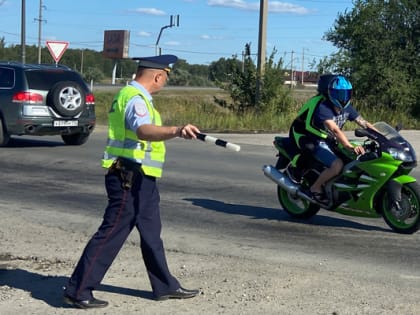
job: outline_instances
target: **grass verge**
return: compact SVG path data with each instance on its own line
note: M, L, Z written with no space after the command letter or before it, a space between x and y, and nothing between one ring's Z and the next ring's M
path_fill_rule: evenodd
M178 89L166 88L154 95L154 104L160 113L165 125L183 125L189 123L195 124L204 132L235 132L239 133L254 132L278 133L283 132L287 132L291 123L296 116L301 104L315 94L316 90L294 90L292 93L294 103L289 111L280 115L269 112L251 112L241 115L239 115L220 107L213 101L214 97L221 98L230 98L226 91L218 89L209 89L193 88ZM361 109L360 111L366 119L372 122L381 121L385 121L392 125L396 125L402 122L404 129L419 129L420 125L418 120L403 112L395 112L373 109ZM107 113L114 97L116 92L95 91L97 123L101 125L107 125ZM346 125L346 129L354 129L357 125L350 123Z

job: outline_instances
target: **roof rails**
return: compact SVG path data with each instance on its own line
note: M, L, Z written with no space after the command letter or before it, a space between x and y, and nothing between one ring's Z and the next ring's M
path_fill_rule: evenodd
M46 63L38 64L27 63L23 64L23 63L18 61L14 61L0 60L0 63L4 64L13 65L24 67L41 68L57 68L69 70L73 70L71 68L65 65L59 64L44 64Z
M22 65L22 63L17 61L4 60L0 60L0 63L4 63L14 65Z
M44 64L31 64L31 66L36 66L38 65L43 67L60 68L68 70L70 70L72 69L68 66L60 64L46 64L42 63Z

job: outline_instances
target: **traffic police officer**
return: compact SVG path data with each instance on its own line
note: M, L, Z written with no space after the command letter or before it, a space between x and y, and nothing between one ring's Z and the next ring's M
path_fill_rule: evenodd
M160 115L152 103L152 94L160 90L165 84L171 70L170 65L176 62L178 58L173 55L162 55L152 57L138 58L138 68L135 79L118 93L114 99L109 115L108 139L101 166L108 169L105 179L108 202L102 223L87 245L64 291L64 300L67 304L81 308L95 308L108 306L108 302L96 299L92 293L99 285L134 226L139 231L141 251L151 284L155 300L163 300L171 298L190 298L196 296L200 291L184 289L169 271L160 234L161 226L159 203L160 198L155 179L161 177L163 164L165 159L165 140L177 137L194 140L199 130L196 126L189 124L182 126L162 126Z

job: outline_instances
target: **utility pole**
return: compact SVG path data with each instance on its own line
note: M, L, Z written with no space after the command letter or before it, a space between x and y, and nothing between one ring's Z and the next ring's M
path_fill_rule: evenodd
M302 87L304 83L304 49L305 51L304 47L302 50L302 68L301 81Z
M170 24L162 27L158 36L155 46L155 53L156 55L160 55L160 49L158 49L158 46L160 38L164 29L169 28L176 26L179 27L179 15L173 16L172 14L170 17Z
M293 71L293 62L294 56L294 52L292 49L291 54L291 73L290 84L290 88L293 88L293 80L294 82L293 78L294 80Z
M255 102L258 107L259 104L260 97L261 81L264 72L266 55L266 36L267 16L268 0L260 0L260 8L259 31L258 53L257 66L257 76L256 87Z
M42 9L45 8L42 4L42 0L40 0L39 5L39 17L34 19L36 21L38 21L38 64L42 63L41 62L41 41L42 27L42 23L44 20L42 18Z
M22 0L21 3L21 48L21 57L22 63L26 63L26 44L25 40L26 34L26 5L25 0Z

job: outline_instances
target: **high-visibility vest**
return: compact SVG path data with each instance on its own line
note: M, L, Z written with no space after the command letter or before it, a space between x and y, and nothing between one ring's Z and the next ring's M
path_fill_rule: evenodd
M320 139L324 139L324 140L328 138L328 134L326 131L315 126L313 120L313 115L317 106L326 98L322 95L317 95L308 100L302 107L298 113L298 116L295 120L292 125L292 131L295 142L300 148L300 138L304 136L314 137Z
M131 98L138 95L142 97L147 107L151 119L151 123L158 126L162 125L160 114L158 112L143 93L133 86L128 85L120 90L114 99L111 109L108 115L108 139L101 165L105 168L109 168L117 157L123 157L131 160L134 162L141 164L141 168L144 174L155 177L161 177L166 151L164 141L146 141L138 139L136 133L127 128L125 124L125 112L127 104Z

